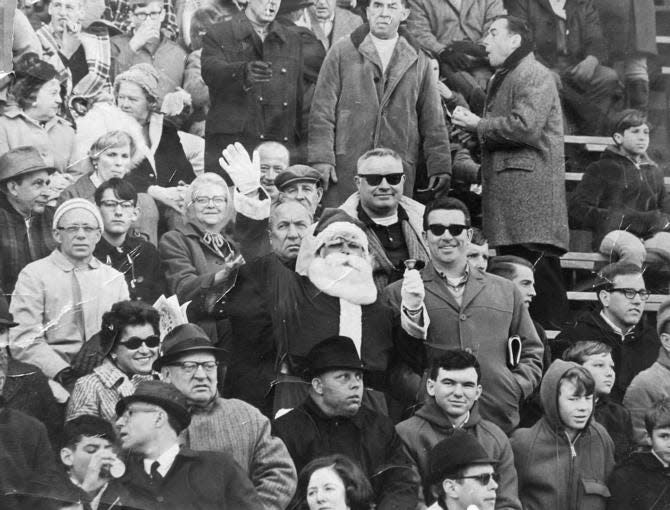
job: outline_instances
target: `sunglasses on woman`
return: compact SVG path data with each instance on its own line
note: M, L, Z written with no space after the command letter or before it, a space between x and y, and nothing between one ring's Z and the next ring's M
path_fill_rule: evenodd
M160 339L157 335L153 335L145 338L135 337L131 337L125 341L118 343L130 350L135 350L140 348L143 343L149 348L157 348L160 344Z
M469 228L465 225L457 224L446 225L436 224L432 224L428 226L428 230L435 236L442 236L447 229L452 237L456 237L462 234L463 231Z

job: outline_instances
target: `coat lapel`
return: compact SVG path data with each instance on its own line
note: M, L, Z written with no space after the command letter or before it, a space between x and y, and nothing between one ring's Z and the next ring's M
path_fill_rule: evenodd
M485 280L478 270L471 269L469 278L465 286L461 309L465 309L485 287Z
M416 51L407 41L404 37L400 36L397 43L387 69L388 74L381 102L382 105L389 101L393 91L409 68L418 60L418 55Z
M460 311L460 307L447 287L446 283L437 272L431 262L429 262L422 272L422 278L426 292L433 294L434 296L450 305L455 311ZM430 283L427 286L426 283Z

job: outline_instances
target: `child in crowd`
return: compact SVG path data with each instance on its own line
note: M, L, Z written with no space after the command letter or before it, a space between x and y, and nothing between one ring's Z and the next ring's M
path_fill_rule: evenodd
M651 442L645 427L644 419L646 412L657 402L664 399L670 398L670 298L659 307L657 315L657 330L661 344L658 357L655 363L645 370L640 372L632 381L623 399L623 404L631 412L633 428L633 438L636 444L648 446Z
M604 510L610 494L606 482L614 466L614 445L605 428L592 419L595 382L588 370L576 363L556 360L549 368L541 384L541 398L545 414L532 428L518 429L513 433L511 440L519 482L519 496L525 510L563 509L578 510Z
M646 429L650 439L651 451L634 453L621 465L616 468L609 481L611 496L607 510L660 510L670 508L670 400L666 399L659 402L646 413L644 419Z
M593 248L608 257L642 266L645 261L662 263L670 261L670 199L665 190L662 171L646 154L649 143L649 127L642 112L635 110L624 110L617 117L611 134L615 144L604 151L600 160L589 165L569 202L569 216L572 227L593 231Z
M615 449L614 454L617 463L627 457L631 450L632 444L633 430L630 412L620 404L608 398L614 384L615 374L611 348L605 343L594 341L579 341L566 350L563 356L563 360L578 363L589 371L595 382L595 390L594 395L595 407L594 416L596 421L605 427L613 441Z

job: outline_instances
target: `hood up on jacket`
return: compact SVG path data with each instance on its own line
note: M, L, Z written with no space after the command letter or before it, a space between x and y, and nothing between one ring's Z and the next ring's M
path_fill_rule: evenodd
M561 420L558 407L559 387L559 382L565 373L574 368L583 368L578 363L559 360L554 361L545 374L541 384L540 393L541 402L544 410L544 416L549 425L555 432L559 433L565 431L565 426ZM593 417L594 408L592 410L590 416L585 428L587 428Z

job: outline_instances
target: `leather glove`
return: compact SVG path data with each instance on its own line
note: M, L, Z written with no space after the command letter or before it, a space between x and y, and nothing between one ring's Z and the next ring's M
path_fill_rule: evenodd
M476 58L487 58L487 54L485 49L482 45L469 41L455 41L448 46L455 52L461 52Z
M466 54L462 52L456 52L448 47L440 53L439 58L441 63L449 65L454 71L458 71L468 69L471 65L472 59Z
M272 70L269 63L261 61L252 61L247 63L245 69L245 81L249 84L268 83L272 76Z

